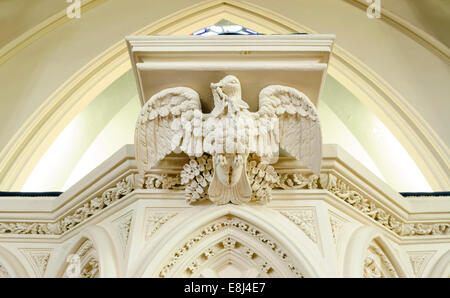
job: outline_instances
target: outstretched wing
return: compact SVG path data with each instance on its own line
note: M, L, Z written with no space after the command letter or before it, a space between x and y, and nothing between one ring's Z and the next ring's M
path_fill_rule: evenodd
M293 88L279 85L272 85L263 89L259 95L259 119L272 119L277 116L279 120L279 145L290 154L307 166L315 173L318 174L320 170L322 153L321 148L322 141L320 125L316 108L310 100L304 94Z
M177 87L163 90L154 95L146 102L141 111L137 121L135 133L135 143L136 159L138 168L141 173L149 170L153 167L168 154L174 151L182 151L191 156L198 152L202 152L202 118L201 105L198 93L192 89L184 87Z

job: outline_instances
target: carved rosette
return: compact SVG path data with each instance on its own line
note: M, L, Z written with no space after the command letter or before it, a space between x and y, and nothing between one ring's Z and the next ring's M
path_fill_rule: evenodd
M81 274L81 278L94 278L98 277L99 273L99 264L97 258L93 257L86 262L86 263L82 269Z
M194 260L184 269L184 277L227 277L223 275L223 271L226 271L227 267L232 267L234 271L240 272L240 277L274 277L279 276L275 271L274 266L270 265L270 262L247 246L240 241L235 239L232 237L226 237L206 249L196 256ZM227 260L225 264L221 263L217 264L215 262L216 258L222 255L226 255L229 252L233 252L228 254ZM241 259L233 257L236 255L242 256ZM246 261L246 264L242 264L242 260Z

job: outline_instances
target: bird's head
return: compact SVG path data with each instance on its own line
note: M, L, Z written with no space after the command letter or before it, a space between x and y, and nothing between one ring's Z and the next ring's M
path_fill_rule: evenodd
M215 83L211 84L211 87L215 89L220 89L222 93L226 95L229 99L241 99L241 86L239 81L236 76L231 75L227 75L227 76L217 83Z

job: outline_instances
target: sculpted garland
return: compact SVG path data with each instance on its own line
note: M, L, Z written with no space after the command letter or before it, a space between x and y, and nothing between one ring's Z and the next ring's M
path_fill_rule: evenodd
M130 174L120 181L114 186L107 189L100 195L84 203L84 204L55 222L41 223L18 222L8 223L4 223L0 222L0 234L30 234L53 235L60 235L68 231L84 221L88 218L106 208L126 195L132 192L135 188L137 178L137 174Z

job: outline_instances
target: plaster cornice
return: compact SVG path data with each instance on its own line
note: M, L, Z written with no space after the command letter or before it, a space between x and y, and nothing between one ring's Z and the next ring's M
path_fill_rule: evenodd
M325 145L322 172L326 181L320 176L307 176L308 171L292 158L281 158L274 168L280 173L298 173L310 178L316 186L312 186L307 189L273 190L273 201L266 206L270 208L293 207L301 200L322 201L362 223L380 228L393 240L398 242L411 236L438 241L448 239L448 231L441 234L429 233L421 234L422 227L427 229L434 225L450 225L450 215L446 210L450 210L450 198L428 199L428 206L424 210L422 201L405 199L376 177L344 151L335 145ZM14 233L2 233L0 237L7 239L22 238L38 239L40 237L56 239L68 237L85 226L98 222L108 216L142 199L150 202L168 204L182 208L191 208L185 202L184 191L171 189L142 189L134 160L133 146L128 144L57 199L39 198L28 199L34 203L29 205L8 197L0 198L0 229L4 223L43 224L59 225L72 216L84 216L84 208L98 198L112 200L108 205L94 211L91 215L59 232L54 231L40 232L38 226L36 232ZM398 231L378 217L372 217L373 207L367 209L351 202L347 198L363 198L405 226L407 231L405 236L402 228ZM168 157L162 167L154 170L156 174L164 174L169 167L172 173L177 167L180 171L186 159ZM47 203L36 211L36 205L42 201ZM337 184L331 183L332 176L337 178ZM409 232L409 229L419 229L419 232Z

